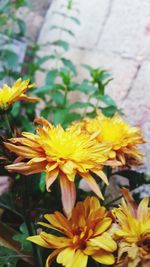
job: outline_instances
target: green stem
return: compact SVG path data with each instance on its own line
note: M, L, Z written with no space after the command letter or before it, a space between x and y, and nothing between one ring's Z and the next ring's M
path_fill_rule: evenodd
M22 176L24 188L22 197L23 203L24 219L26 225L28 230L29 235L32 236L35 234L31 224L30 211L29 193L28 190L28 181L27 177L23 176ZM32 243L33 255L36 262L36 266L41 267L42 267L41 263L42 262L38 261L39 257L39 253L38 253L36 245Z
M7 129L8 129L8 132L12 134L12 130L9 122L8 114L5 112L3 115Z

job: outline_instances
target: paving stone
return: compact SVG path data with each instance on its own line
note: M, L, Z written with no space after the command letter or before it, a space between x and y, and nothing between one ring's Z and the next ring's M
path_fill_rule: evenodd
M148 55L150 55L150 35L148 29L150 22L150 0L143 0L141 3L141 0L114 0L112 9L109 15L107 23L102 35L99 41L98 48L107 51L115 51L127 56L129 56L133 58L137 58L139 60L147 58Z
M133 124L141 127L144 133L145 138L147 142L143 147L146 156L145 157L145 167L146 171L150 174L150 122L150 89L149 91L150 85L150 78L149 80L150 74L150 61L148 61L143 63L140 70L139 71L138 76L134 83L132 90L129 93L127 97L124 101L122 105L122 107L126 115L127 120Z

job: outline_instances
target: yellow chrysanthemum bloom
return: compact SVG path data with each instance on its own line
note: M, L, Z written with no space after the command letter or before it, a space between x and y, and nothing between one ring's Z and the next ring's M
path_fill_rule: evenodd
M58 257L56 259L57 263L61 264L66 267L86 267L88 259L88 257L92 257L94 261L103 264L108 265L112 265L115 261L113 253L117 248L116 242L112 238L109 232L109 230L112 224L112 219L108 217L105 208L101 206L97 198L93 197L89 197L83 202L78 202L72 211L72 215L69 219L59 212L55 212L54 214L47 214L43 217L49 222L47 223L38 223L41 225L59 232L59 238L56 233L56 235L47 233L42 231L38 236L32 236L27 239L43 247L51 249L55 249L48 257L46 263L46 267L49 267L54 257Z
M123 192L125 199L122 200L122 203L119 208L114 209L113 213L116 218L118 230L115 231L115 235L119 245L118 258L118 266L126 266L130 267L143 266L150 266L150 210L148 207L148 198L144 198L140 203L138 207L134 200L129 193L127 189L123 188Z
M75 189L74 182L76 174L78 174L84 178L94 192L101 198L103 198L98 185L90 173L92 172L96 174L108 185L107 177L102 170L103 165L107 161L110 148L110 146L106 144L98 144L96 140L91 138L88 133L84 133L78 128L73 128L65 130L59 125L55 127L43 118L35 120L42 125L37 128L37 133L34 134L26 132L22 133L22 137L9 139L10 143L5 143L6 147L11 151L17 154L22 160L27 158L28 162L18 162L19 159L13 164L6 166L7 170L17 172L26 175L43 172L46 172L46 181L47 189L48 191L51 185L59 175L62 194L62 200L64 208L67 214L70 213L75 201Z
M30 80L26 80L22 81L20 77L10 88L8 85L4 84L3 88L0 88L0 109L3 110L7 110L14 102L19 101L25 101L34 102L39 101L39 98L35 97L29 97L25 95L25 92L29 89L33 87L33 85L29 85Z
M137 145L140 144L144 143L144 138L143 140L142 134L139 128L135 127L131 127L122 120L117 114L112 117L113 118L105 117L102 113L98 112L98 114L96 118L92 119L86 119L81 123L79 123L80 127L84 130L93 135L95 132L95 137L99 143L109 143L113 146L109 154L110 159L115 159L120 162L121 165L134 165L141 164L143 160L143 153L141 153L138 149Z

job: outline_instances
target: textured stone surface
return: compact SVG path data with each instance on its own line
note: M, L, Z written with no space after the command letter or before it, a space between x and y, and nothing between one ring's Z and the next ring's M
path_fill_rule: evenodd
M129 56L133 58L137 58L139 60L147 58L150 53L150 35L148 31L149 27L150 19L150 0L125 0L127 1L121 0L112 0L113 2L111 11L108 17L107 23L105 27L102 35L99 40L98 47L100 49L115 51L127 56Z
M137 77L133 82L133 86L130 91L126 98L122 104L122 107L124 110L128 121L135 125L137 125L141 127L144 132L144 135L147 143L144 145L145 159L146 169L149 174L150 174L150 89L149 91L150 85L150 61L145 61L139 70Z
M54 0L52 5L47 14L43 28L40 35L39 39L43 44L43 39L45 40L54 39L59 37L59 31L56 30L50 33L50 27L53 25L63 26L64 27L71 30L76 36L75 44L82 47L87 48L92 48L95 46L98 37L103 28L105 22L105 18L107 14L109 7L109 0L91 0L93 1L82 0L73 6L73 10L66 13L66 10L64 6L67 2L64 0ZM56 11L60 12L64 12L69 15L75 17L80 20L80 26L76 24L72 19L64 18L54 12ZM67 33L65 35L64 33L60 36L68 40L74 44L74 39L70 38ZM47 32L46 36L45 36L44 32ZM78 8L79 10L81 12L78 12Z

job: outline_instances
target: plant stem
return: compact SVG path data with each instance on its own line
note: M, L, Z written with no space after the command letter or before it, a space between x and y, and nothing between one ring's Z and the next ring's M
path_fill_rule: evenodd
M30 236L34 235L34 231L31 224L30 211L29 193L28 190L28 181L27 177L23 176L22 176L24 188L22 197L23 203L24 219L26 225L28 230L28 232ZM42 261L38 261L39 258L39 254L37 250L36 245L32 243L33 255L36 262L36 266L38 267L42 267L41 262Z
M0 207L8 210L22 218L24 218L22 214L17 211L13 209L1 202L0 203Z
M3 115L7 129L8 129L9 133L12 133L12 131L9 121L8 114L5 112Z

